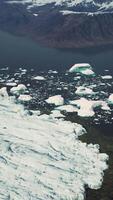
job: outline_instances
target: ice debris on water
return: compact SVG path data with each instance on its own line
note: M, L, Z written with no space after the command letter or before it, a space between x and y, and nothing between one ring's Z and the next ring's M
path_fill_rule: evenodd
M16 97L8 96L6 87L0 90L0 199L13 199L18 200L22 199L27 200L35 200L39 199L43 200L48 199L61 200L69 199L84 200L85 188L86 186L92 189L97 189L101 187L103 178L103 173L108 167L106 162L108 158L107 154L99 152L99 145L87 144L80 141L78 137L87 132L81 125L60 119L37 116L35 114L29 115L21 104L14 103ZM53 112L53 116L60 114L57 112Z

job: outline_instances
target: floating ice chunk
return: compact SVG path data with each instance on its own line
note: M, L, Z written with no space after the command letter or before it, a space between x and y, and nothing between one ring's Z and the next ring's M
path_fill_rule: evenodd
M74 77L74 80L80 80L81 78L81 76L78 76Z
M104 75L106 76L101 76L101 78L106 80L111 79L112 79L112 76L110 75Z
M27 70L27 69L20 68L18 69L22 72L25 72L26 74Z
M58 74L58 71L54 70L49 70L48 73L51 74Z
M92 68L90 64L86 63L78 63L80 64L76 64L71 67L69 71L69 72L74 73L72 72L79 73L86 75L94 75L94 71L93 73Z
M93 95L96 93L93 91L93 90L87 87L82 86L78 86L80 87L77 87L77 89L75 93L79 95L90 95L88 94Z
M8 82L10 83L6 83L6 86L8 86L12 87L17 86L17 83L13 82Z
M32 79L35 80L42 81L46 79L42 76L37 76Z
M80 72L82 70L91 69L91 65L87 63L80 63L78 64L74 64L69 70L69 72Z
M23 84L19 84L18 86L14 87L13 86L10 90L10 92L15 95L23 94L27 89L25 85Z
M36 18L38 15L37 13L33 13L33 14Z
M53 70L52 72L53 74L57 74L59 73L55 70Z
M110 110L110 109L106 102L102 101L98 101L88 100L85 98L81 98L78 100L74 100L69 102L73 105L75 105L79 108L77 113L78 113L79 116L84 117L93 117L95 115L94 108L99 107L101 107L101 109L106 110Z
M109 111L111 110L107 103L103 101L100 101L100 105L102 110Z
M10 68L6 67L4 67L0 69L2 72L2 70L5 71L6 69L6 71Z
M48 104L55 104L57 106L63 105L64 103L64 98L60 95L57 95L49 97L46 101Z
M111 94L108 99L108 103L111 104L113 104L113 94Z
M21 94L18 98L19 101L23 102L27 102L32 100L32 97L29 95L25 95Z
M78 111L78 115L82 117L92 117L96 114L95 113L93 109L93 102L88 100L84 98L80 98L82 99L70 101L71 104L75 105L79 108Z

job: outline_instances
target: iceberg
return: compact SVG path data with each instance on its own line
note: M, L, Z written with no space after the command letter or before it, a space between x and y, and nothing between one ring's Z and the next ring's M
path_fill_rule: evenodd
M95 74L92 69L91 65L87 63L81 63L77 64L74 64L69 70L69 72L74 73L80 73L86 75L95 75Z

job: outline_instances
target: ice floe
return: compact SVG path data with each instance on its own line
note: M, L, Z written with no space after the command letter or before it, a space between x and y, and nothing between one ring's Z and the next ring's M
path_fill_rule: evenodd
M60 95L54 95L56 96L52 96L47 99L46 100L47 103L50 104L55 104L57 106L63 105L64 103L64 98Z
M93 117L95 114L94 108L99 107L101 107L101 109L106 110L110 110L110 109L106 102L102 101L87 100L87 99L82 97L82 98L75 100L70 101L70 104L77 106L78 110L77 112L79 116L84 117Z
M17 86L17 83L13 82L9 82L5 84L7 85L6 86L14 87Z
M32 100L32 97L29 95L25 95L21 94L18 98L19 101L28 102Z
M93 91L93 90L87 87L82 86L78 86L80 87L77 87L77 89L75 93L78 95L90 95L88 94L93 95L96 93Z
M103 75L105 76L101 76L101 78L107 80L112 79L112 76L110 75Z
M42 76L37 76L32 79L40 81L42 81L46 79Z
M15 97L8 97L1 95L0 98L0 199L13 199L18 200L22 199L27 200L38 200L36 199L45 200L52 200L50 199L59 200L72 199L83 200L86 186L92 189L96 189L100 188L102 183L104 170L108 168L106 163L108 156L104 153L99 153L99 145L88 144L81 142L77 137L87 132L81 125L67 121L44 117L33 115L28 115L23 106L15 103ZM1 89L4 94L7 89Z

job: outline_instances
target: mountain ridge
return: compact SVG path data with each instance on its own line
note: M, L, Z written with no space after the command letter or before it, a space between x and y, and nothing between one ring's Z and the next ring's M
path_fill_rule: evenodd
M66 10L66 8L73 9L77 12L77 11L80 12L84 12L82 11L89 12L95 12L99 11L103 12L108 11L113 11L113 1L107 0L44 0L46 1L36 0L7 0L8 3L20 4L27 5L28 10L29 9L43 6L48 5L52 5L53 7L57 7L57 6L62 8L63 6Z
M46 4L42 6L37 6L36 3L31 4L31 0L17 1L1 0L0 5L0 29L19 35L23 35L31 38L41 44L52 47L63 48L78 48L98 46L104 45L113 44L113 11L99 11L99 10L92 12L88 5L87 10L83 9L80 12L80 9L72 7L60 6L53 4L55 3ZM99 4L108 3L110 2L105 0L99 1L101 0L94 0ZM45 2L51 2L56 0L47 0ZM86 0L91 2L95 2L91 0ZM35 0L38 2L40 0ZM86 2L85 0L81 2ZM88 8L90 10L87 12Z

